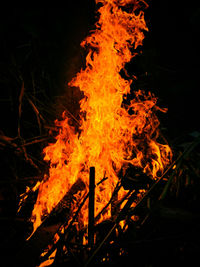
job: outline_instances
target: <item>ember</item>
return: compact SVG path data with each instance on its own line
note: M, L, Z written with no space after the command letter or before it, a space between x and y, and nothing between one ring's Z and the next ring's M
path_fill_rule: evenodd
M142 44L144 37L144 31L148 30L144 18L144 12L140 10L142 6L148 7L144 1L127 0L121 1L109 0L99 0L95 2L101 4L98 10L99 18L96 24L96 29L80 44L88 50L85 67L72 80L69 85L73 87L77 87L85 94L80 103L80 128L76 129L63 111L63 120L54 122L60 129L55 143L50 144L44 150L45 155L44 160L49 161L49 177L41 182L36 203L32 212L33 232L41 225L44 219L56 206L63 198L75 183L80 179L86 187L76 193L77 203L71 203L71 208L75 213L79 202L89 190L89 170L91 166L95 166L96 179L94 183L98 184L104 177L108 178L95 188L95 216L101 213L96 223L111 218L111 205L107 205L120 178L120 172L126 172L130 165L136 167L153 179L158 179L162 174L166 166L170 163L172 155L171 150L167 144L162 144L157 141L159 136L159 120L154 112L159 111L166 112L166 109L162 109L157 106L157 98L149 92L140 91L134 92L134 97L130 98L132 80L130 77L122 78L120 72L131 59L136 55L136 51L132 52L132 47L135 49ZM80 230L88 225L88 201L85 202L78 216L78 229ZM117 193L118 202L128 193L121 186ZM128 3L129 7L128 13L124 8ZM106 206L104 213L100 211Z

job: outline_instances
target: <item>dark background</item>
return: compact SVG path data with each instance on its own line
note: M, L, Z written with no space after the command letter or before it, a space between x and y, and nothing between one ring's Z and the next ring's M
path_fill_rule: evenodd
M54 120L60 117L65 108L78 119L79 107L78 101L82 96L77 88L68 88L67 84L71 79L84 65L86 51L80 48L80 43L94 27L96 19L94 0L84 0L80 2L68 0L63 7L57 8L48 7L42 8L29 7L19 8L13 7L0 9L0 115L0 166L1 172L0 187L0 212L2 228L0 233L1 251L17 251L18 247L24 243L27 227L26 222L30 217L34 201L28 203L22 214L16 215L19 201L19 195L25 191L26 185L32 187L37 179L43 178L43 173L48 171L48 166L43 163L42 148L49 143L49 129L54 126ZM199 130L199 85L200 67L199 63L200 55L200 6L197 1L168 1L155 0L149 1L149 7L146 11L145 15L149 31L145 33L144 45L138 49L138 54L127 67L130 74L136 75L138 79L132 84L134 89L150 90L156 94L159 106L168 108L167 114L158 114L161 122L161 128L164 135L170 143L176 157L178 153L173 145L174 141L189 133ZM199 183L192 185L188 201L184 189L182 195L172 202L174 207L178 206L199 210ZM34 140L40 140L40 136L46 136L44 142L28 146L23 145ZM168 230L169 234L172 229L176 233L182 222L177 222ZM21 104L19 98L24 84L25 88ZM192 160L198 165L197 157L193 155ZM165 234L167 222L163 222L163 229ZM166 248L172 247L170 241L166 244ZM148 228L147 235L154 224ZM182 243L176 246L182 249ZM163 249L158 242L158 248ZM20 105L22 112L19 116ZM198 236L194 229L194 236ZM187 229L189 237L191 232ZM37 110L42 117L37 115ZM20 137L18 130L20 125ZM173 254L170 259L174 259Z
M149 35L150 41L149 49L146 45L147 52L153 56L149 61L149 70L152 74L152 77L154 81L154 87L156 88L158 97L163 101L165 106L169 108L166 125L173 137L192 130L197 130L199 127L198 123L199 105L199 80L198 75L200 66L199 65L200 51L199 53L200 41L199 37L200 27L200 9L198 1L191 1L188 5L186 2L176 1L153 1L153 4L149 11L153 13L150 14L150 31Z
M15 136L18 110L18 101L22 80L24 81L26 92L35 96L48 104L48 99L55 100L55 96L64 96L67 108L76 115L80 95L78 91L73 92L67 87L67 83L80 69L84 65L85 52L79 47L80 43L93 27L96 18L95 9L95 4L93 0L85 0L77 4L75 1L68 1L64 7L58 8L47 7L43 8L17 8L1 9L0 20L0 97L1 127L5 135ZM143 47L139 49L142 53L134 59L133 63L129 67L129 71L138 76L136 84L137 89L141 88L155 92L159 99L159 105L169 108L167 115L161 115L161 122L169 137L173 139L181 134L198 129L199 101L199 56L200 8L197 2L183 3L176 1L161 1L155 0L149 3L150 7L146 12L146 20L150 31L145 33L146 37ZM22 113L25 109L25 103Z

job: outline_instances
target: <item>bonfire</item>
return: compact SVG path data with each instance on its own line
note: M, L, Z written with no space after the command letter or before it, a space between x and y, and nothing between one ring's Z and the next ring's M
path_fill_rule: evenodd
M48 164L49 168L47 173L32 188L27 187L26 192L21 195L18 212L31 194L37 195L35 201L30 219L32 225L32 229L27 238L27 243L41 235L41 229L54 217L59 216L59 222L51 231L51 237L40 252L40 256L36 266L50 266L56 258L58 262L73 262L75 257L77 265L89 266L97 258L99 263L112 262L113 255L121 256L126 254L125 245L118 244L129 231L133 225L142 225L149 216L151 194L158 185L164 183L165 187L153 196L160 201L165 198L166 193L173 178L177 173L184 155L190 154L191 148L187 147L184 153L180 155L172 163L172 150L160 130L159 113L166 113L168 108L157 106L158 98L148 90L134 90L134 83L138 78L127 71L126 64L133 60L141 51L144 38L148 29L145 19L145 11L149 6L144 0L96 0L97 8L97 20L94 28L80 44L87 52L84 66L68 84L71 90L79 89L83 96L80 102L80 111L77 119L67 110L63 110L62 119L55 121L55 126L59 130L53 141L43 149L44 159ZM148 212L137 211L144 203ZM35 104L29 101L38 114ZM171 172L171 177L166 176ZM60 218L58 213L63 213Z

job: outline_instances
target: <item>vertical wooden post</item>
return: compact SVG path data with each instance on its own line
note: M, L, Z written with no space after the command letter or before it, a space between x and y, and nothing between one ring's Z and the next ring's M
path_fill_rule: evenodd
M94 245L94 217L95 199L95 169L94 167L90 167L89 185L89 208L88 225L88 244L91 249Z
M111 217L114 218L116 214L116 206L118 199L118 193L117 191L113 197L111 205Z

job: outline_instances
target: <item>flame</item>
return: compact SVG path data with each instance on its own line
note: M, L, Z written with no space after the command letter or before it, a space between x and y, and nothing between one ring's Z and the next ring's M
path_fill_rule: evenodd
M143 172L155 179L160 175L171 160L171 151L168 145L158 143L159 131L159 121L155 113L158 110L166 113L166 109L161 109L156 105L157 99L153 94L144 92L140 90L136 92L134 98L129 101L127 96L130 92L130 86L133 81L129 78L122 78L120 71L125 68L125 64L131 60L136 54L135 49L142 44L144 37L144 31L148 30L144 18L144 12L140 10L141 5L147 5L144 1L136 0L95 0L99 5L99 18L96 24L96 29L80 44L89 50L86 59L86 65L69 84L72 87L78 87L85 94L80 103L80 126L77 130L64 112L62 121L56 121L56 125L60 128L55 143L48 145L44 150L45 155L44 159L50 162L49 177L40 184L38 195L32 214L33 233L42 222L45 216L50 213L75 183L79 180L84 182L86 192L89 187L89 168L95 165L96 179L96 185L104 176L109 178L96 187L95 200L95 214L97 215L108 202L119 179L119 173L122 168L131 165L142 168ZM80 225L87 226L88 216L87 203L86 203L79 218ZM101 217L99 221L111 217L111 210L109 206L107 210ZM123 188L118 192L118 199L122 198L125 192ZM128 3L129 11L125 8Z

